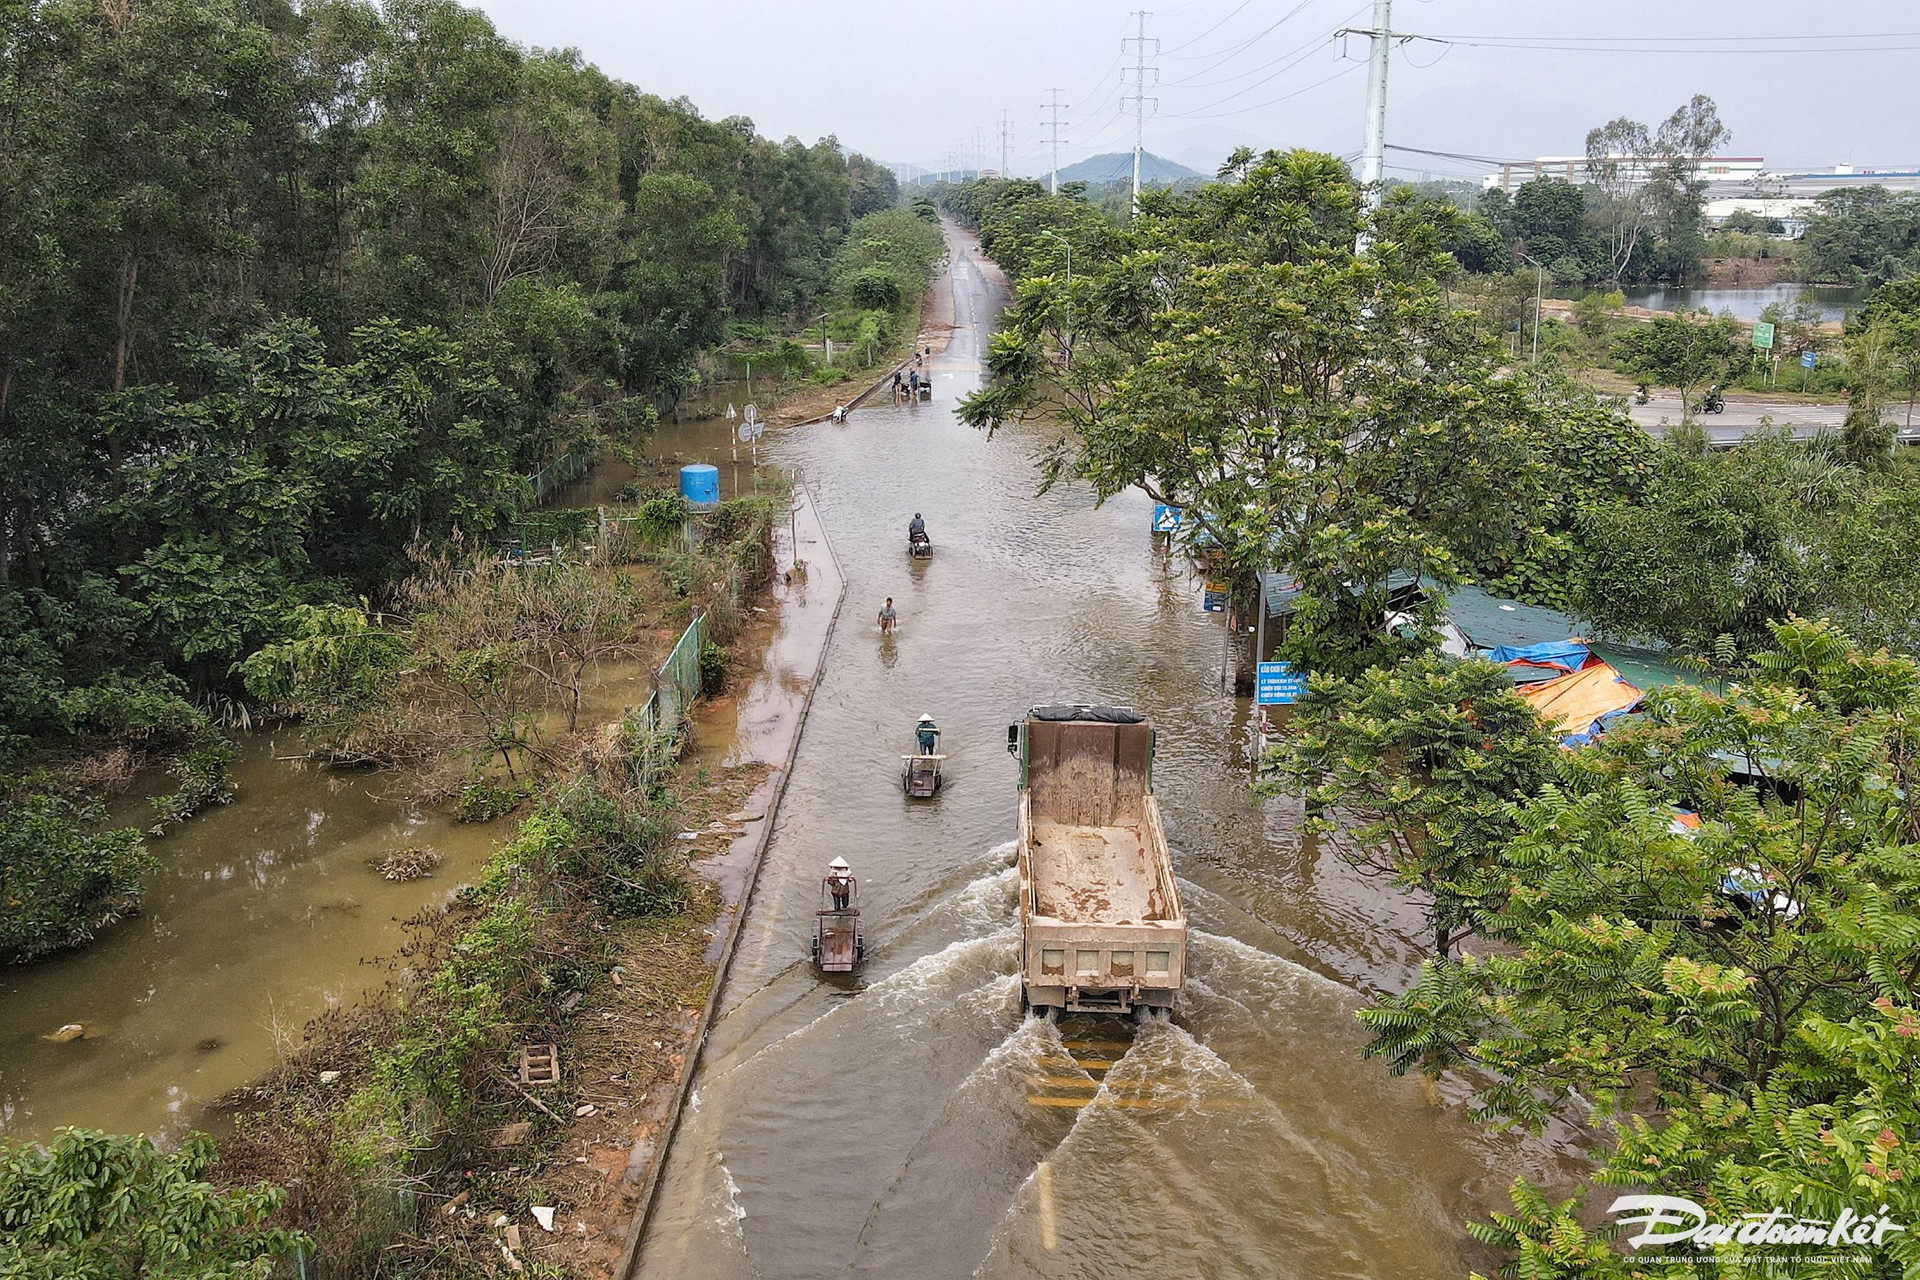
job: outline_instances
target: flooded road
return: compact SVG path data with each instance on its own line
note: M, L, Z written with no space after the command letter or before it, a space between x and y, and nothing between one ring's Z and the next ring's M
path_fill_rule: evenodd
M1546 1149L1488 1137L1456 1118L1417 1080L1396 1080L1356 1056L1363 989L1401 985L1418 957L1419 918L1297 832L1297 805L1247 799L1243 704L1219 693L1220 620L1199 613L1197 584L1165 564L1149 536L1149 504L1129 494L1100 508L1074 486L1035 498L1034 435L1012 430L991 441L953 418L955 400L978 384L985 333L1005 295L996 271L954 233L954 341L936 362L933 403L862 408L846 423L781 435L775 456L808 474L849 590L725 995L643 1244L638 1273L651 1278L976 1276L1462 1277L1470 1264L1460 1223L1504 1202L1516 1172L1555 1172ZM1171 1025L1023 1018L1014 971L1016 764L1004 751L1005 727L1034 703L1115 701L1151 714L1161 734L1155 780L1195 934L1190 981ZM855 983L823 982L808 965L809 930L824 867L843 854L862 881L870 960ZM896 774L913 720L925 711L944 728L948 786L937 801L906 804ZM922 511L936 546L931 562L908 564L904 527ZM895 637L880 636L873 614L890 594L902 619Z

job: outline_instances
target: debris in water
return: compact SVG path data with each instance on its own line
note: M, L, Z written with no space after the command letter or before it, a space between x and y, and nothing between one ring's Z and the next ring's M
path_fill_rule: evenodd
M368 865L379 873L383 879L393 882L403 882L430 877L440 861L440 854L430 850L414 846L391 851L379 858L369 860Z
M217 1037L208 1037L196 1042L196 1050L203 1053L216 1051L224 1046L225 1042Z
M530 1213L543 1230L552 1233L556 1208L547 1206L530 1206Z
M86 1029L82 1023L69 1023L63 1025L55 1031L39 1037L45 1041L56 1043L65 1043L84 1037L86 1033Z

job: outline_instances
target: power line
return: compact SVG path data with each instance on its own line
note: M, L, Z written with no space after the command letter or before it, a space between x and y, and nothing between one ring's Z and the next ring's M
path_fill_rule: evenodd
M1250 5L1253 0L1242 0L1227 15L1198 35L1167 51L1167 56L1172 56L1180 50L1187 48L1204 39L1236 16Z
M1323 42L1340 31L1341 26L1327 29L1301 45L1295 47L1269 61L1242 72L1209 81L1198 81L1192 76L1165 83L1167 88L1180 87L1194 89L1211 88L1256 76L1272 68L1279 68L1259 82L1264 84L1298 63L1296 56L1319 48ZM1340 21L1349 23L1367 11L1368 5L1364 4ZM1196 76L1206 74L1215 68L1209 68L1204 71L1195 73Z
M1815 45L1754 47L1750 42L1805 38L1809 37L1708 37L1697 41L1674 37L1663 38L1671 48L1649 43L1627 43L1628 37L1613 38L1615 43L1604 44L1589 42L1586 38L1452 37L1419 35L1408 38L1432 43L1495 50L1603 53L1718 55L1748 56L1774 54L1806 55L1838 53L1874 53L1920 49L1920 44ZM1863 36L1825 37L1829 39L1903 39L1920 41L1920 32L1892 33L1884 37ZM1748 42L1749 47L1729 47Z
M1365 62L1351 62L1331 75L1295 90L1261 102L1227 111L1206 114L1194 113L1169 114L1165 119L1216 119L1239 115L1269 107L1302 95L1366 67Z
M1470 163L1489 164L1533 163L1532 160L1504 157L1496 157L1410 147L1387 143L1386 150L1465 161Z
M1501 34L1491 35L1468 35L1443 38L1459 42L1509 42L1539 40L1583 44L1657 44L1704 40L1722 43L1755 43L1810 40L1822 41L1855 40L1920 39L1920 31L1876 33L1855 33L1824 35L1796 33L1790 35L1724 36L1717 35L1704 37L1674 36L1533 37Z

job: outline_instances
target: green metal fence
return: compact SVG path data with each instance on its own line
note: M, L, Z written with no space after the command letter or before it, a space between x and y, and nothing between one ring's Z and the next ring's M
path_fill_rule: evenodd
M655 674L655 689L638 711L641 721L651 729L677 732L685 726L691 707L701 691L699 659L706 631L704 614L694 617L669 655Z
M550 462L540 470L525 477L531 489L533 504L537 506L561 488L585 474L591 461L591 447L580 447L568 451Z
M662 725L674 729L682 726L701 686L699 660L706 630L704 614L695 616L657 673L656 694L660 702L659 719Z

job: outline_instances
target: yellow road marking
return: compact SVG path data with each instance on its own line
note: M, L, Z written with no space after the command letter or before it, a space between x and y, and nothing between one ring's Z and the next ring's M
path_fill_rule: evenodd
M1039 1204L1039 1229L1040 1241L1044 1250L1053 1251L1057 1245L1057 1234L1050 1161L1040 1161L1036 1169L1036 1182Z

